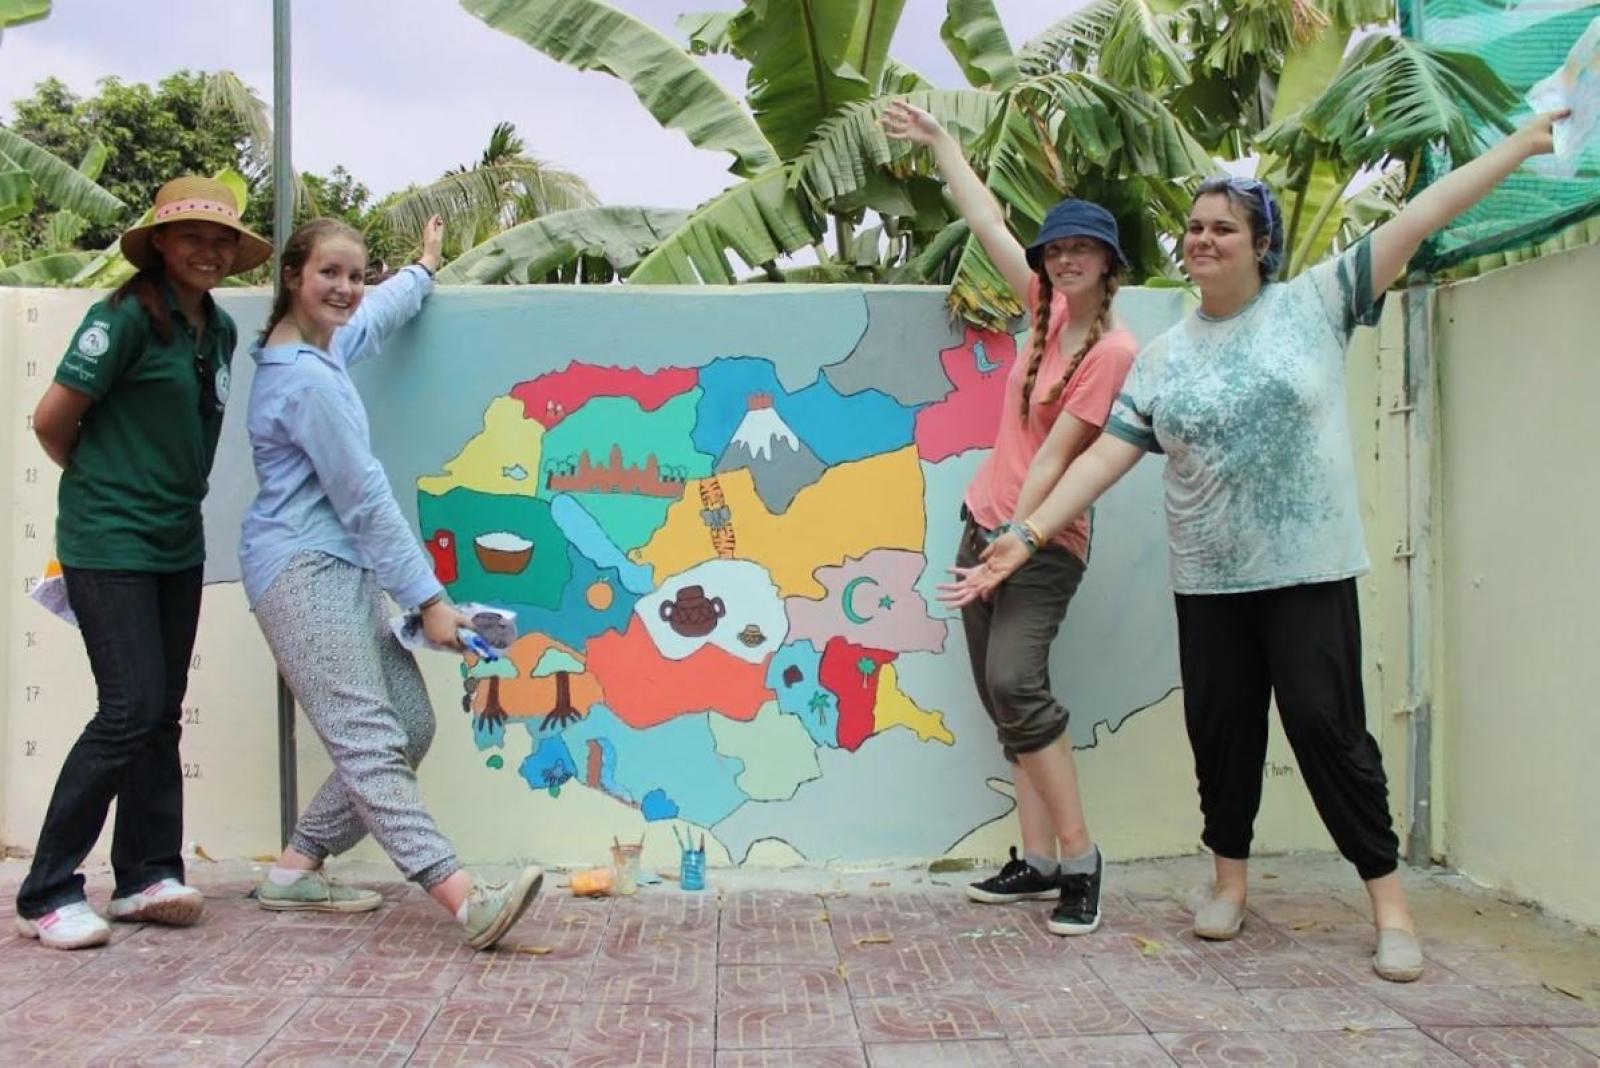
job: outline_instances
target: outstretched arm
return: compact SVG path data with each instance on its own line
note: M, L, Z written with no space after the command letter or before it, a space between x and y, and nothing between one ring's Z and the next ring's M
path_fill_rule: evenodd
M1379 299L1399 275L1424 240L1478 202L1528 158L1553 151L1552 124L1570 113L1559 111L1536 115L1514 134L1428 187L1391 220L1376 229L1370 239L1371 249L1373 300Z
M929 148L942 177L964 219L1008 284L1019 302L1027 305L1029 286L1034 274L1027 262L1023 247L1006 225L1002 209L964 156L956 139L927 111L897 99L885 107L881 123L889 137Z
M1099 497L1134 466L1144 453L1140 448L1110 434L1102 434L1093 444L1073 461L1042 503L1025 521L1039 532L1042 543L1046 544L1089 508ZM984 553L982 564L972 568L951 568L958 581L940 586L942 600L956 608L986 597L1030 558L1031 552L1018 536L1008 533L996 540Z
M335 332L332 344L333 354L349 367L376 354L384 341L419 312L424 301L433 289L432 277L440 265L444 224L441 216L435 215L425 225L423 233L423 251L417 262L427 270L412 267L403 269L394 276L369 291L349 323Z

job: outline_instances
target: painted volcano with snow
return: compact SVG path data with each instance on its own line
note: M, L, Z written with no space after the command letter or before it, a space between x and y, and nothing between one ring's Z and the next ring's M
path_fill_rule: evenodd
M716 474L746 469L751 471L755 491L767 508L777 515L785 512L798 492L817 481L826 466L784 421L774 407L772 394L758 393L749 397L747 411L715 466Z

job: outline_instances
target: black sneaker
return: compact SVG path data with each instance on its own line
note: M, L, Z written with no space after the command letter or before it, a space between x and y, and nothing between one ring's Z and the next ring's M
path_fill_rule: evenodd
M1019 858L1016 847L1010 847L1010 860L996 875L968 886L966 892L970 899L977 902L1002 904L1025 900L1055 899L1060 891L1056 877L1044 875L1025 860Z
M1092 873L1085 874L1063 873L1059 876L1059 901L1047 923L1048 931L1059 935L1078 935L1090 933L1097 929L1101 921L1099 905L1103 872L1103 857L1097 849L1095 867Z

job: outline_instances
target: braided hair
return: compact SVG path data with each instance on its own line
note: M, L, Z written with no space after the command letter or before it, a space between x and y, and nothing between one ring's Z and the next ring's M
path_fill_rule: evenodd
M1120 276L1113 263L1102 278L1103 296L1099 310L1081 346L1069 361L1062 376L1042 402L1046 405L1054 404L1059 399L1084 358L1111 328L1111 311L1113 300L1120 286ZM1021 416L1025 423L1030 414L1031 400L1048 343L1052 301L1054 293L1048 274L1041 265L1038 274L1040 283L1037 318L1031 339L1028 368L1023 385L1021 401Z

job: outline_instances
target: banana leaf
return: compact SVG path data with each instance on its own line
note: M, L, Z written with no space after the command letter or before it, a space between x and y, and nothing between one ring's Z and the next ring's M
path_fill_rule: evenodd
M751 267L767 264L783 255L811 245L821 238L822 225L790 191L784 169L777 168L738 184L696 209L689 219L650 253L629 276L629 284L733 284L738 279L726 255L731 251Z
M0 126L0 157L27 173L34 184L37 197L57 207L71 210L97 223L109 223L126 211L123 202L68 163L5 127Z
M646 253L683 225L690 213L678 210L628 206L608 206L571 210L547 215L505 231L475 247L442 268L437 276L440 284L481 284L537 282L580 257L603 258L617 274L625 275L637 265Z
M1003 91L1016 82L1019 76L1017 60L1003 26L991 0L948 0L947 16L940 29L941 37L973 87L980 88L987 86Z

